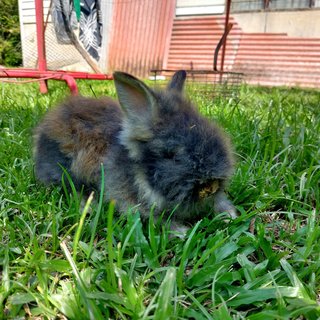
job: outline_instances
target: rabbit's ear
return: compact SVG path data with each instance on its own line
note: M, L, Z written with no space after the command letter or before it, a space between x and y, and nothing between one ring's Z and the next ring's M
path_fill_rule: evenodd
M125 120L127 129L127 133L132 138L139 140L147 140L150 135L150 130L153 121L156 117L157 114L156 101L153 91L140 80L126 73L120 72L114 72L113 76L120 104L125 114Z
M180 70L176 72L175 73L169 83L168 82L167 89L170 90L175 90L181 92L182 92L186 78L187 74L185 70Z
M121 106L129 118L134 117L142 118L146 116L146 115L151 116L154 110L155 100L154 94L151 89L138 79L126 73L122 72L114 72L113 77L114 77L115 85L118 96L119 101Z

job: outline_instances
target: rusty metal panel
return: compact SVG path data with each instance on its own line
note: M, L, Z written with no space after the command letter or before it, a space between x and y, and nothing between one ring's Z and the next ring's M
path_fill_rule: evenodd
M114 2L112 29L110 36L108 66L108 71L120 70L128 72L140 77L144 77L148 75L150 69L156 68L160 69L163 67L167 49L171 35L175 9L175 0L140 0L136 1L128 0L119 0Z

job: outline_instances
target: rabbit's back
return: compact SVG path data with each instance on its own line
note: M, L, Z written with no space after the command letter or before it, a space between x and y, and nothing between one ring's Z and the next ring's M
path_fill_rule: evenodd
M74 183L78 185L95 185L100 176L100 165L103 156L107 154L108 150L116 138L121 126L122 112L117 103L109 98L96 99L80 97L72 97L60 106L50 111L36 130L35 141L35 149L36 175L43 183L60 183L62 171L61 166L71 173Z

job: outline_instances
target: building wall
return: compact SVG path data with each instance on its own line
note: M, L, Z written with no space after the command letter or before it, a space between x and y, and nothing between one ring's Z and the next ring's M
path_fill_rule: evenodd
M220 14L224 13L225 7L225 0L196 0L198 1L190 0L177 0L176 5L176 14L177 16L184 15L207 14L205 15L212 14Z
M22 15L23 19L23 23L26 24L34 23L34 25L36 21L35 8L35 1L33 0L19 0L20 18ZM50 0L43 0L44 17L48 16L48 12L50 7ZM49 15L49 21L51 21L51 17Z
M115 1L113 8L113 18L108 49L108 72L116 70L122 70L132 73L137 76L148 76L150 69L156 68L161 69L166 58L169 45L176 4L175 0L168 0L164 1L154 0L141 0L137 1Z
M244 32L249 33L287 33L288 36L295 37L320 37L320 9L315 9L311 10L289 11L274 11L243 13L232 13L232 16L237 22Z
M105 0L101 0L101 4L102 20L102 38L101 53L101 57L99 62L99 66L100 66L102 71L105 73L108 67L109 51L110 36L112 28L113 6L113 1Z
M251 33L286 33L290 36L295 37L320 37L320 0L314 0L313 9L309 10L310 0L293 1L285 0L269 1L270 10L264 10L265 0L233 0L231 3L231 14L235 19L244 32ZM225 0L177 0L176 7L176 15L181 16L209 14L223 14L225 9ZM282 11L271 11L272 9L277 9ZM305 8L303 11L298 8ZM289 11L283 11L285 8Z
M165 63L169 45L175 11L176 0L124 0L118 1L100 0L103 14L103 35L100 61L98 62L102 72L111 72L115 70L123 70L139 76L147 76L151 68L162 68ZM46 24L45 32L47 63L48 69L59 69L91 72L92 69L72 44L62 44L57 42L50 13L50 0L44 0L44 20ZM35 0L19 0L21 35L24 67L35 68L37 63Z
M214 6L215 10L219 7L224 5L224 0L121 0L117 1L103 0L101 2L104 14L102 57L99 62L102 72L110 72L117 70L123 70L144 77L149 75L150 69L158 69L167 68L170 43L174 20L176 15L180 19L188 18L190 13L184 16L176 10L180 9L193 11L195 7L205 11L199 17L210 7ZM320 8L309 10L285 11L271 11L234 13L230 14L244 33L286 33L289 37L310 38L320 38ZM46 44L49 69L64 69L82 71L91 71L90 67L76 49L71 45L62 45L57 42L49 14L46 32ZM24 66L33 68L37 66L34 0L19 0L21 32ZM44 0L44 20L46 20L50 4L50 0ZM315 0L315 7L320 6L320 0ZM211 15L215 17L224 17L218 14Z

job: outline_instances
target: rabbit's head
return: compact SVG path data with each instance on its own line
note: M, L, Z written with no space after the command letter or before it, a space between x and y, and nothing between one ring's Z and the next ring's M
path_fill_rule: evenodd
M179 203L183 208L198 203L201 199L213 194L221 187L231 174L233 163L229 141L220 129L211 121L203 117L190 102L183 96L183 88L186 77L186 71L177 71L165 90L158 93L139 80L125 73L116 72L114 76L118 97L125 114L122 130L120 134L121 143L128 151L131 159L135 165L135 169L139 178L136 183L147 200L151 204L156 201L161 209L172 209Z

